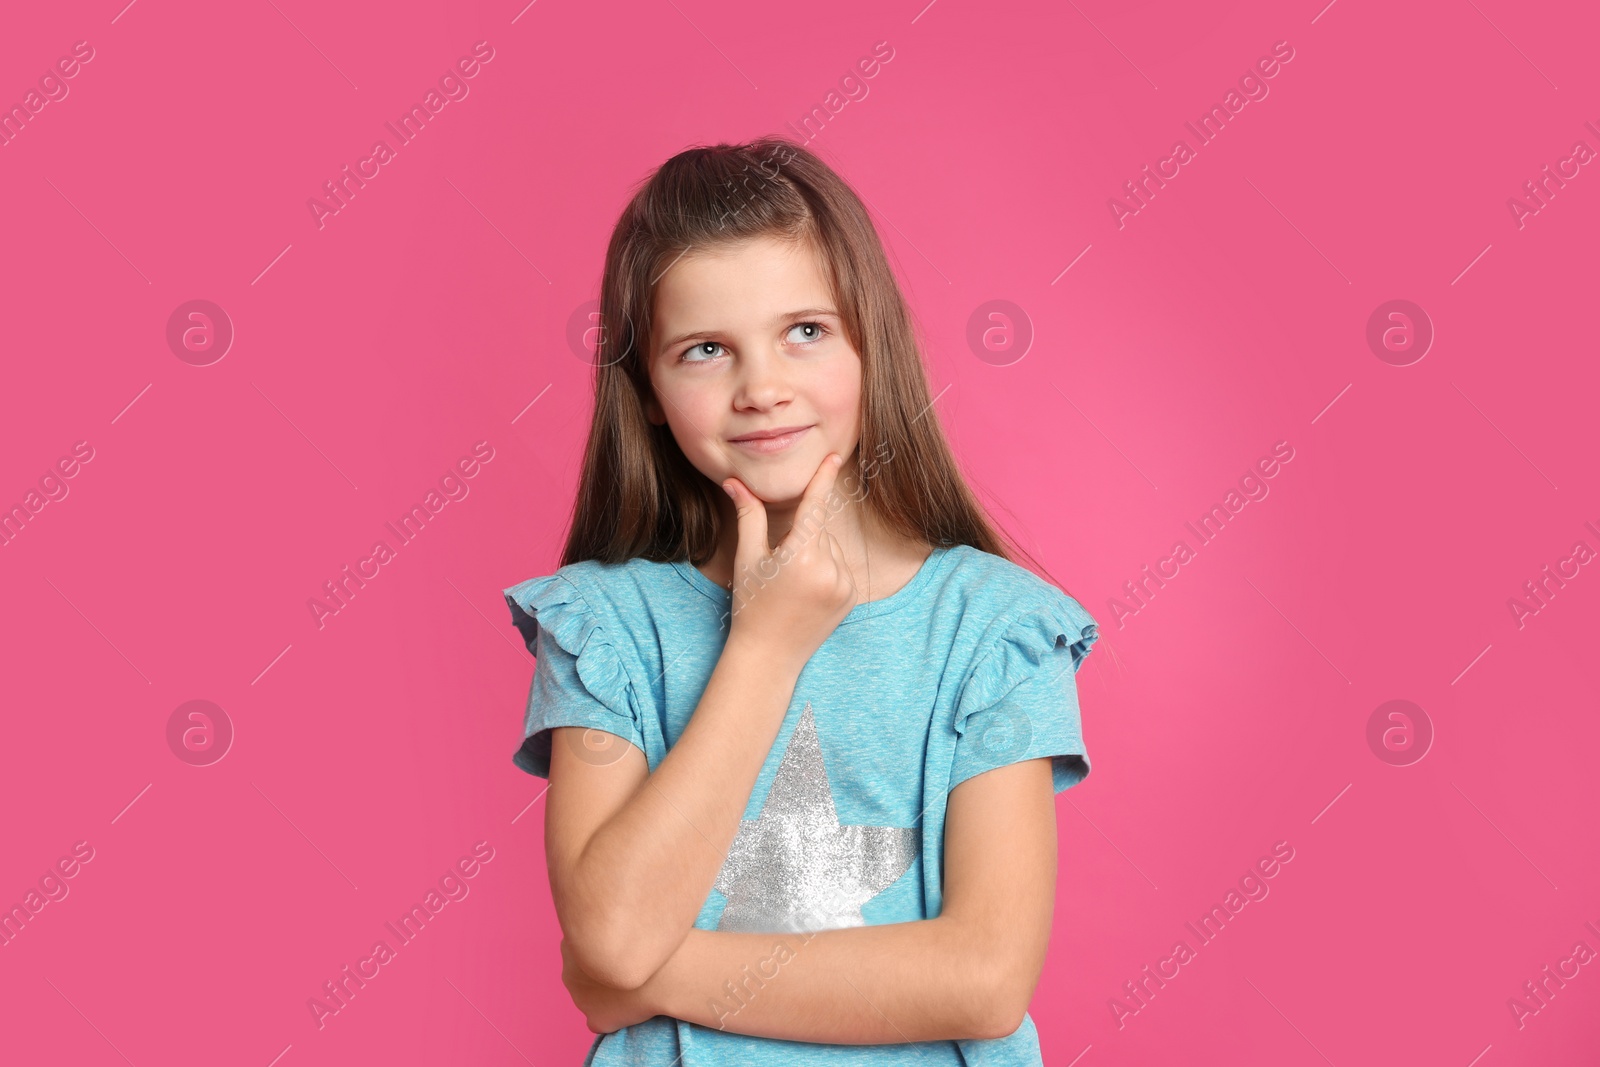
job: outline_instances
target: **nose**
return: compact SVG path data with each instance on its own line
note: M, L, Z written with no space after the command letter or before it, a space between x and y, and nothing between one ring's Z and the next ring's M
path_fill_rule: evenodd
M787 367L780 353L759 348L746 348L737 362L737 379L733 400L737 408L766 409L787 401L792 395L792 387L787 378Z

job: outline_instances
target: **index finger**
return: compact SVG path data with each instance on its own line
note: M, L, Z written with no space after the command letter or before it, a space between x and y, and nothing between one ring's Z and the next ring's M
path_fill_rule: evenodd
M837 453L829 453L820 464L803 494L792 524L783 541L794 547L809 540L822 526L828 514L826 504L844 460L843 456Z

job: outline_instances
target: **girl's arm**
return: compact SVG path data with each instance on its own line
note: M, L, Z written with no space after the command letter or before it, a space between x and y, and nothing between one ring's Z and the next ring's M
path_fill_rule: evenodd
M736 835L751 791L782 723L803 663L789 663L768 646L741 642L737 632L730 637L683 734L651 774L643 752L617 736L572 726L554 730L545 825L546 852L553 902L570 949L580 967L600 982L621 989L636 989L670 957L694 923Z
M626 988L638 988L674 953L694 923L734 841L751 792L778 733L805 664L855 604L856 592L841 549L824 525L843 456L830 452L818 467L796 509L795 521L776 549L769 548L766 506L736 477L724 482L737 507L738 545L734 562L733 617L720 657L684 732L651 773L643 752L612 734L563 726L554 733L546 816L546 850L554 907L580 966L598 979ZM611 750L598 753L584 744L585 736L610 739Z
M945 833L945 889L942 915L935 919L798 934L759 934L693 930L664 966L639 989L618 992L569 973L568 987L598 1033L661 1014L746 1035L824 1043L861 1044L1004 1037L1017 1029L1036 986L1050 933L1056 870L1056 838L1050 760L1034 759L984 772L958 785L950 794Z

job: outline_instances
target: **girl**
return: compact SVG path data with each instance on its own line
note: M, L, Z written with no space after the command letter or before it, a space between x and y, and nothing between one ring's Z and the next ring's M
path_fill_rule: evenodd
M537 660L517 765L549 780L545 836L552 897L562 928L563 981L596 1034L587 1065L1041 1064L1037 1033L1027 1013L1050 933L1057 862L1053 796L1089 773L1073 676L1098 635L1093 618L1059 588L1013 562L960 474L937 421L908 311L862 202L815 154L780 139L688 150L668 160L633 197L613 232L604 266L593 420L561 569L505 589L513 620Z

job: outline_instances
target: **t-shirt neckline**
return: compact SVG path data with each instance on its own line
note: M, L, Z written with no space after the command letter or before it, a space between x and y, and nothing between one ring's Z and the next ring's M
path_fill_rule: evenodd
M838 625L844 625L889 614L915 601L923 588L934 579L955 546L936 546L907 583L888 596L856 605ZM690 584L725 609L731 603L732 592L713 581L688 560L677 560L670 563Z

